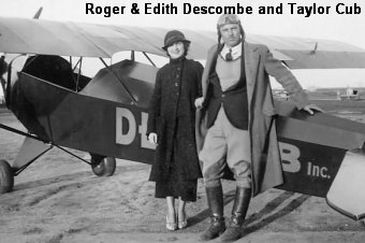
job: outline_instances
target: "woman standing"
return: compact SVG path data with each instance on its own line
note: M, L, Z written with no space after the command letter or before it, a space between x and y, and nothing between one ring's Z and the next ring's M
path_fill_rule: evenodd
M195 142L195 111L194 100L201 95L201 76L203 71L203 67L200 63L193 60L186 59L187 54L190 43L181 31L173 30L166 34L163 47L170 59L169 63L164 66L157 72L154 92L150 104L147 133L149 141L157 145L155 157L150 176L150 180L156 182L155 195L156 198L166 198L167 204L166 229L173 230L184 228L187 226L187 217L185 211L185 203L188 201L196 201L197 180L201 175L200 167ZM178 198L178 208L175 212L175 198Z

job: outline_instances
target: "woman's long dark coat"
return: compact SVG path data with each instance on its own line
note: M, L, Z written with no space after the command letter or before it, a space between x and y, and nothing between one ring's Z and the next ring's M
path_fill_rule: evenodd
M171 59L169 63L164 66L157 72L154 92L150 103L147 135L152 132L157 133L158 140L158 144L155 155L155 159L150 176L150 180L155 181L164 181L168 179L171 163L174 158L178 158L173 162L178 163L178 168L182 168L182 171L178 171L178 175L185 180L195 179L201 177L200 167L196 148L195 133L195 111L194 100L201 96L201 78L203 70L203 66L198 62L183 57L176 60ZM182 139L179 141L184 141L184 147L181 154L173 154L174 139ZM183 131L178 132L183 136L176 137L176 124L177 118L183 125Z

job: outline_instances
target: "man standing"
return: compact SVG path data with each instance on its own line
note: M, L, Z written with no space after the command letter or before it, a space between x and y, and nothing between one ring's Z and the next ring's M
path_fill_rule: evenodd
M283 183L279 152L274 119L275 112L270 84L268 75L273 76L286 90L297 107L313 114L315 110L322 110L315 105L308 103L307 96L294 76L280 61L274 58L266 46L247 43L245 39L245 34L237 15L225 14L218 19L217 27L218 33L218 43L209 50L205 69L202 78L203 96L195 101L196 108L201 108L201 112L205 111L206 119L201 119L200 123L204 120L207 131L204 142L199 137L201 126L197 127L197 143L204 145L199 155L203 165L203 173L207 196L208 205L211 211L211 223L208 229L200 236L200 240L210 240L219 236L222 241L233 241L241 238L241 227L244 221L251 197L267 189ZM221 181L226 164L233 173L237 183L236 192L231 218L228 228L226 229L223 213L223 195Z

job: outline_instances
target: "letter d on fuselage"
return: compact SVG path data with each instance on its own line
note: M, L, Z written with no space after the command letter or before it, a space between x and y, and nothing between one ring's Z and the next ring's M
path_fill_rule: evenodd
M129 109L125 108L117 107L116 110L116 143L119 144L125 145L129 145L134 141L136 133L136 122L135 118L133 114Z
M139 148L151 149L155 149L156 145L153 144L148 141L146 134L148 117L148 113L138 110L133 110L138 113L133 114L132 110L125 107L116 107L116 141L115 139L116 144L125 145L129 145L133 146L133 142L137 139L138 143L137 134L137 126L138 124L138 132L140 135L140 141ZM140 123L141 124L137 123L136 116L139 121L140 118Z

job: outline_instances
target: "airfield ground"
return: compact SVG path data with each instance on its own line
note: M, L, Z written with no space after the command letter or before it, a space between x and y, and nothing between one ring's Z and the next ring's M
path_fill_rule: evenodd
M147 181L150 167L144 164L121 160L117 161L117 169L114 177L95 177L87 165L57 149L53 149L15 178L14 191L0 196L0 242L45 242L49 243L68 242L197 242L199 233L208 226L208 213L204 191L201 181L199 183L197 202L188 204L189 228L171 233L165 229L164 223L165 201L153 198L154 184ZM365 227L362 221L354 221L338 213L326 205L325 199L273 189L254 198L250 206L244 236L239 242L365 242ZM0 159L11 161L15 158L22 141L22 137L0 129ZM365 106L353 110L350 105L335 113L335 107L325 107L331 113L365 123ZM233 201L234 182L224 181L225 197L225 212L228 216ZM0 114L0 123L23 129L12 114L2 110ZM86 156L86 153L75 151L79 156Z

